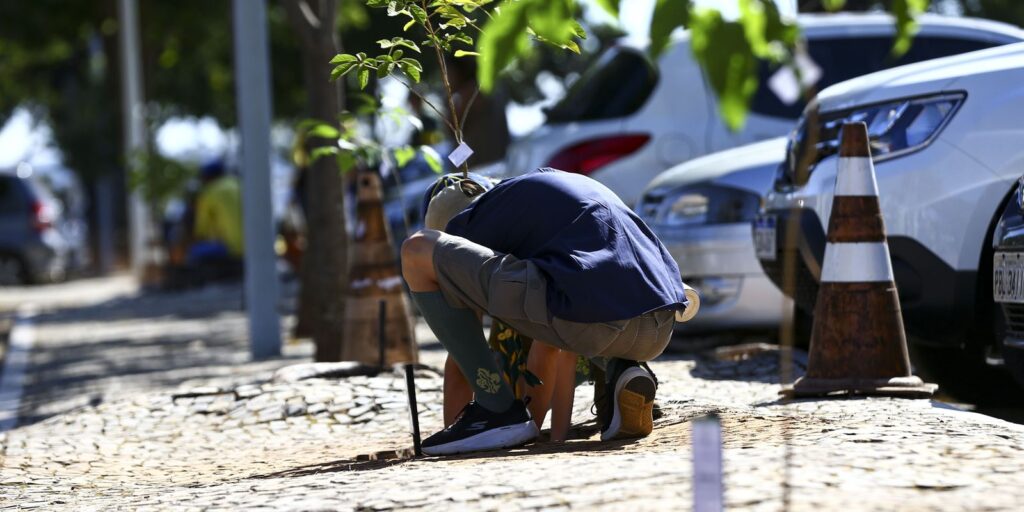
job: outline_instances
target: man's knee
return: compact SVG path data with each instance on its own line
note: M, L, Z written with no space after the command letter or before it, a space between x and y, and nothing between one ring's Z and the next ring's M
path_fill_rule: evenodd
M438 231L426 230L421 230L408 237L403 243L401 249L401 255L403 262L418 263L424 263L432 260L432 253L439 235Z

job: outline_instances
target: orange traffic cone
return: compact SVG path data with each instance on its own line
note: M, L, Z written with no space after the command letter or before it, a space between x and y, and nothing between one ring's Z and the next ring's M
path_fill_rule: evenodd
M911 373L902 316L879 205L877 185L869 150L867 128L865 123L850 123L843 126L834 198L828 229L827 243L815 309L807 373L782 393L791 396L820 396L832 394L863 394L908 397L928 397L934 393L936 385L924 383Z
M411 311L401 277L394 248L391 242L382 202L382 187L380 177L371 172L360 172L357 178L357 223L353 239L354 249L345 308L344 339L341 354L342 361L358 361L366 364L385 366L401 362L418 362L418 348L415 341Z

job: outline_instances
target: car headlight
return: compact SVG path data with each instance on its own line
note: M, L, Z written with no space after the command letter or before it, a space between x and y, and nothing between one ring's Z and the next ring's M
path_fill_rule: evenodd
M751 221L756 215L760 202L760 196L754 193L736 188L714 185L692 185L645 195L636 209L647 222L675 227L695 225L734 223Z
M776 185L802 185L813 170L814 166L823 159L838 152L842 126L846 123L863 122L867 124L873 161L878 162L914 152L927 147L948 123L965 99L966 95L958 92L922 97L907 98L856 107L839 111L818 113L817 104L812 102L801 118L797 127L790 135L786 160Z

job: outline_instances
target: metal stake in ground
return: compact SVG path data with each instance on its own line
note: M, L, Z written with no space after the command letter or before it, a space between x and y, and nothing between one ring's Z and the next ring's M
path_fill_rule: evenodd
M387 304L386 300L381 299L379 302L379 322L378 326L379 344L378 352L379 358L379 366L383 372L386 361L386 346L387 341L386 332L387 325L386 320L386 314Z
M414 374L414 365L407 362L404 366L409 404L413 442L413 447L415 456L422 456L418 418L418 412Z

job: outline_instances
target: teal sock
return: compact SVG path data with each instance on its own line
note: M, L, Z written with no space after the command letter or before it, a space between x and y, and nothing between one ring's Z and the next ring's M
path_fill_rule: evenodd
M501 375L483 332L482 324L473 311L466 308L454 308L446 300L440 290L431 292L412 292L412 297L427 323L459 367L474 391L476 401L485 408L494 412L502 412L508 409L512 404L514 397L510 388Z

